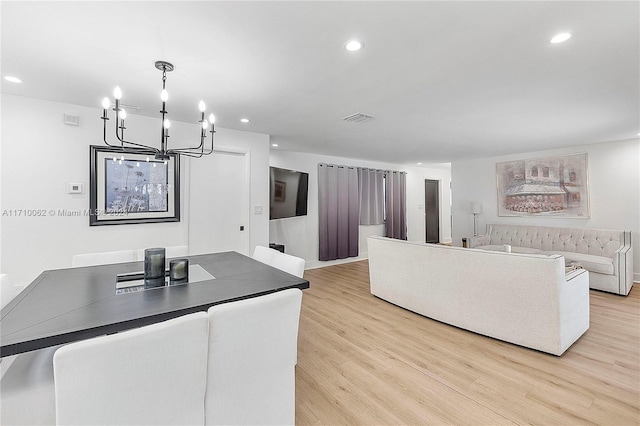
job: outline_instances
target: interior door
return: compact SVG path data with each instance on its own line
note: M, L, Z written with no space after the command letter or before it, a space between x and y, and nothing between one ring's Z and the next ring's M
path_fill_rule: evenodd
M192 160L190 166L189 221L189 248L191 254L196 254L229 251L236 251L243 254L249 254L249 200L246 153L226 151L216 151L208 157Z
M439 221L439 180L425 180L425 241L428 243L439 243L440 241L439 228L440 230Z

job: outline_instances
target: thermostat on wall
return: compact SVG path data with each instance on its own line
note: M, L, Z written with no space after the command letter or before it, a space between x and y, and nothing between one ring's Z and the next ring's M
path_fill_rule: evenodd
M83 183L67 183L67 193L70 194L80 194L84 193L84 187Z

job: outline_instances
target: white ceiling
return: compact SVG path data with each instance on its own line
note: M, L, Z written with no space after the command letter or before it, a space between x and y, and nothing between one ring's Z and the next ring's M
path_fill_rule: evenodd
M640 131L640 1L564 1L384 2L362 1L336 2L216 2L212 1L62 2L1 1L1 73L21 77L23 84L2 83L2 92L95 107L118 84L124 92L123 102L142 107L140 114L156 116L160 106L161 73L153 67L156 60L167 60L177 66L167 79L169 117L183 121L197 121L197 102L202 98L217 115L217 126L270 134L281 149L399 163L436 163L634 138ZM363 40L366 48L353 54L342 47L351 37ZM342 117L360 112L375 117L366 123L344 122ZM549 44L550 37L565 30L574 36L563 44ZM239 123L241 117L251 118L250 124Z

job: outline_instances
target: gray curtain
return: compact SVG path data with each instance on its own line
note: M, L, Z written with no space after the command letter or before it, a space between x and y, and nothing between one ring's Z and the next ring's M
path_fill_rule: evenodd
M358 256L359 220L358 176L356 168L323 164L318 164L319 236L319 260L324 261Z
M384 171L362 168L358 168L358 173L360 213L360 225L380 225L384 223Z
M387 237L405 240L407 239L406 212L406 172L387 171L385 182L386 198L386 218L385 229Z

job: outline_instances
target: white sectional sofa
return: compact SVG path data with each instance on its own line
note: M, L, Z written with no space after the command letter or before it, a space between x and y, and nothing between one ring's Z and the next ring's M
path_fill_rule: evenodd
M558 254L564 256L567 263L576 262L589 271L590 288L625 295L629 293L633 284L633 256L630 231L610 230L583 228L570 228L517 225L489 224L485 235L469 238L469 247L488 250L505 251L504 245L510 245L512 252L518 253L541 254Z
M487 336L559 356L567 350L589 327L589 303L588 270L581 269L565 274L564 258L558 255L520 254L471 249L405 241L380 237L368 237L368 247L371 294L399 306L430 318Z

